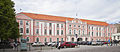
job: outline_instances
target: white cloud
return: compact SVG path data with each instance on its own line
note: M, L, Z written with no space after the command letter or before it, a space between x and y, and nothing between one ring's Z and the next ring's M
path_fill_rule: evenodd
M78 13L78 17L77 18L87 19L99 21L106 21L110 23L114 23L120 21L119 18L120 20L120 14L119 16L120 12L120 9L119 11L120 7L120 0L13 0L15 3L15 8L17 13L21 12L25 12L40 13L52 15L62 16L71 17L76 17L75 14ZM22 9L21 11L19 10Z

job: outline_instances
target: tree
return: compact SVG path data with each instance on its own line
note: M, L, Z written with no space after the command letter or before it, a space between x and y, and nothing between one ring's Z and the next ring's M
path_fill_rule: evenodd
M18 23L16 21L15 15L15 11L14 7L13 9L14 5L13 1L9 0L0 0L0 38L3 40L7 40L8 38L15 39L19 37L20 35L19 34Z

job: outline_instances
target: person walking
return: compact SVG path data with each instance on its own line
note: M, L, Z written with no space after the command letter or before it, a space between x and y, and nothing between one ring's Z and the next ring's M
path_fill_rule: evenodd
M115 45L116 47L118 42L117 41L117 40L114 41Z
M108 41L108 46L110 46L110 38Z
M17 44L14 40L13 45L13 50L15 50L17 48Z
M59 41L58 46L59 51L61 47L60 48L61 42L60 43Z

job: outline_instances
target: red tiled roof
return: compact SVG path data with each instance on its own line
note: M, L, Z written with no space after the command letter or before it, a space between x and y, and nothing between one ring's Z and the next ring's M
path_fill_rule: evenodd
M22 12L18 14L23 14L33 19L44 20L57 21L65 22L66 20L70 20L70 21L74 19L75 18L64 17L58 16L46 15L42 14L38 14L30 13ZM106 26L108 25L108 23L99 21L88 20L84 19L79 19L82 20L80 21L87 22L87 24L97 25L101 25Z

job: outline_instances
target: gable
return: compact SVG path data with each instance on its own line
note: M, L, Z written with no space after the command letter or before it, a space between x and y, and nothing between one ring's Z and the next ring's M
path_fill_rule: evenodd
M30 19L31 19L31 18L23 14L17 14L16 17L16 19L28 19L26 20Z

